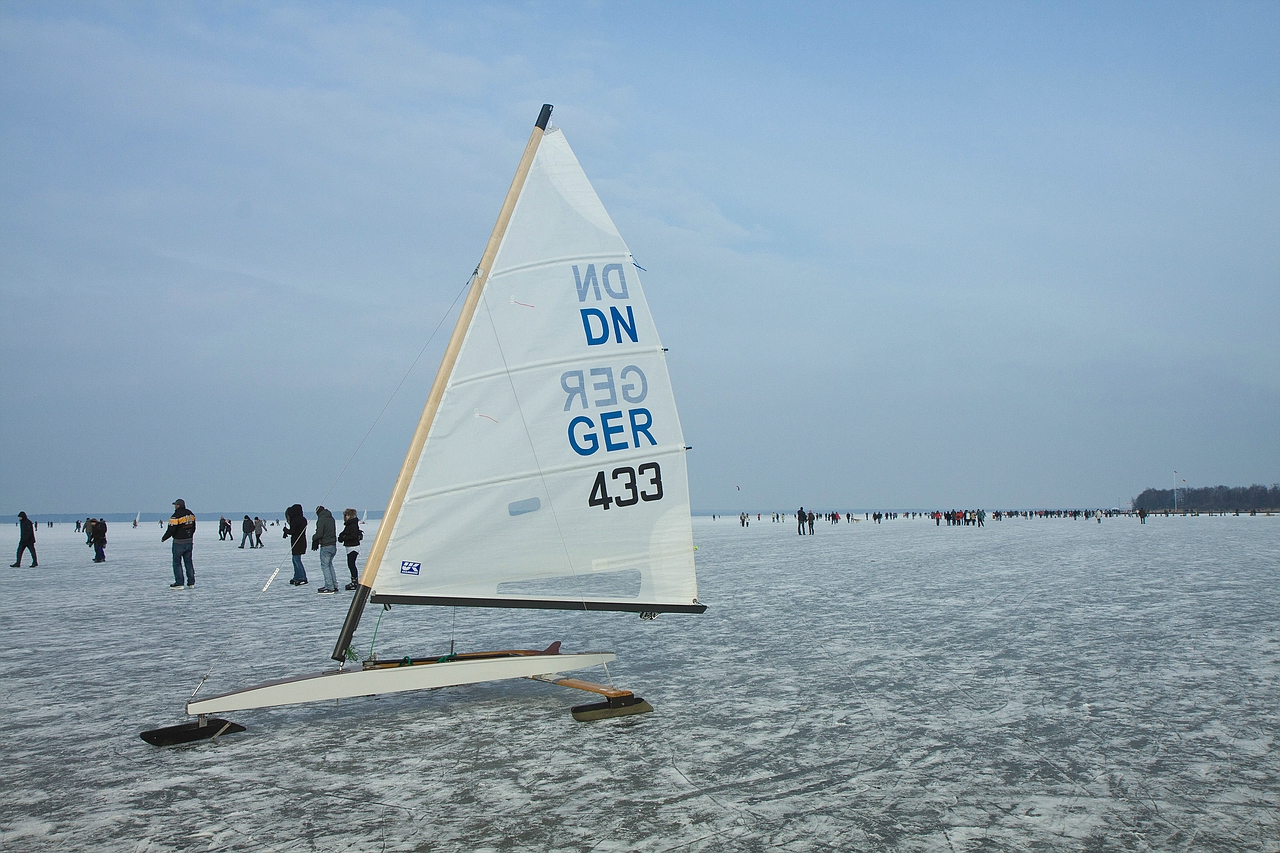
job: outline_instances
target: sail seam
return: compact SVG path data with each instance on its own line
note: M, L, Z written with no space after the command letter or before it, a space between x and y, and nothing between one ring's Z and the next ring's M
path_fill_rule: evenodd
M495 369L469 375L459 379L451 379L449 388L453 389L475 382L500 376L518 375L542 369L580 363L585 361L584 357L578 354L571 356L526 363L515 368ZM639 354L660 354L664 349L660 346L652 347L632 347L614 350L615 353L628 355Z
M438 497L477 488L504 483L515 483L540 477L545 488L545 477L580 470L589 470L600 466L600 462L577 462L550 468L526 471L516 475L502 475L417 493L407 498L404 502L414 504L426 499ZM684 452L682 445L667 449L659 450L635 451L610 457L610 462L624 462L636 459L648 459L679 455Z
M630 254L626 252L621 254L616 252L589 254L582 254L542 260L525 264L504 268L500 271L495 270L490 273L490 280L515 273L577 261L593 261L612 260L620 258L629 262Z

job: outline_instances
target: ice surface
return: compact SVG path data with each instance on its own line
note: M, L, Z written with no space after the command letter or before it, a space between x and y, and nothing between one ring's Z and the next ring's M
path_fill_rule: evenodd
M139 730L181 721L184 701L216 660L201 696L325 667L350 595L318 596L316 555L305 558L313 585L293 589L280 528L269 528L259 552L216 540L216 523L202 520L195 550L197 589L172 592L169 551L157 525L112 524L107 563L99 565L69 524L39 531L40 568L11 570L0 613L9 654L0 679L0 848L7 850L522 850L535 851L1279 849L1280 518L1204 517L1182 519L989 522L985 529L937 527L923 520L817 526L815 537L796 537L793 524L696 520L702 616L667 615L646 623L632 615L397 607L383 616L376 641L381 657L446 652L452 630L460 650L565 644L565 651L616 650L612 678L653 702L656 713L603 723L575 723L568 710L590 696L526 680L227 715L250 730L215 742L160 750L138 739ZM371 607L356 637L367 653L380 610ZM258 592L277 564L285 567L265 595Z

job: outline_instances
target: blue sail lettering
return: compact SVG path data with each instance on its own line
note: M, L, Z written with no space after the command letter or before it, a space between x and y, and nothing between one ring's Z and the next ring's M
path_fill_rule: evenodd
M574 452L581 456L590 456L603 447L608 452L658 445L651 431L654 425L651 412L645 408L634 408L627 410L616 410L600 413L599 418L599 429L592 419L586 416L576 416L568 424L568 441Z
M594 308L580 309L587 345L592 346L606 343L609 339L609 329L608 320L603 312ZM600 330L597 334L593 328L593 320L599 320Z
M610 424L610 420L620 420L622 416L622 411L614 411L601 414L600 418L601 426L601 431L604 437L605 447L607 451L625 450L628 446L625 440L625 426L620 423L615 425ZM622 442L617 444L613 440L613 435L624 435Z
M652 418L649 410L642 408L635 408L628 411L634 447L640 448L640 435L644 435L648 439L650 446L658 444L649 431L652 426ZM639 420L643 416L643 423Z
M584 444L590 444L585 447L579 444L579 436L575 435L575 426L584 425L590 430L594 430L594 423L589 417L579 416L570 421L568 432L569 443L575 452L583 456L591 455L599 449L599 440L594 431L586 432L581 435Z
M622 265L616 263L605 265L602 270L601 275L602 282L606 293L612 298L624 300L628 298L628 292ZM611 286L609 276L612 271L617 273L619 290L615 291Z
M626 331L628 336L633 343L638 341L636 329L636 323L631 306L627 304L626 309L627 320L623 320L622 316L617 307L611 306L610 311L613 323L614 334L618 343L622 343L622 331Z
M585 277L580 276L578 265L572 266L579 302L585 302L587 294L589 288L593 290L596 301L600 301L602 298L594 264L588 264ZM605 286L608 291L608 282L607 277L608 267L605 267Z

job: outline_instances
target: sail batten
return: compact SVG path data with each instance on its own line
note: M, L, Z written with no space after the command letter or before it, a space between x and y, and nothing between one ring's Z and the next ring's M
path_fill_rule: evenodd
M616 256L613 252L595 255L583 254L543 260L493 271L489 276L491 280L500 278L509 275L543 267L548 267L566 263L595 262L609 260L616 260ZM634 261L628 256L627 261L634 265Z
M375 545L377 564L362 577L375 602L567 609L698 612L684 444L664 355L631 254L557 127L532 140L503 212L511 210L500 235L496 228L435 385L401 483ZM599 595L606 575L622 571L635 579L630 593ZM559 584L568 594L546 595Z
M538 482L545 476L596 469L594 464L578 462L552 468L532 469L503 475L487 479L449 485L434 491L423 491L406 498L406 505L417 501L465 492L472 489L504 483ZM630 461L659 458L678 455L683 456L684 451L681 446L642 452L633 452L630 456L620 455L612 461L620 465Z
M462 377L454 376L450 381L450 387L458 387L468 383L493 378L498 376L517 375L544 368L550 368L579 363L581 356L562 356L538 362L532 362L513 368L497 368L484 372ZM648 349L649 354L660 355L663 351L662 347L658 346ZM644 348L634 349L630 352L646 353Z

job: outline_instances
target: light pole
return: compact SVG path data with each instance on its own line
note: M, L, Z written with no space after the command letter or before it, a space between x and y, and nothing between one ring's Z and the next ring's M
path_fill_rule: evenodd
M1178 473L1175 468L1174 472L1175 480L1173 494L1174 504L1174 508L1175 514L1177 511L1177 491Z

